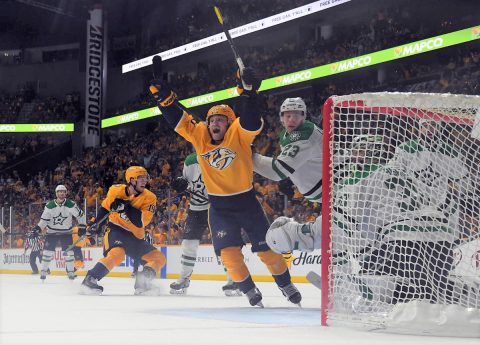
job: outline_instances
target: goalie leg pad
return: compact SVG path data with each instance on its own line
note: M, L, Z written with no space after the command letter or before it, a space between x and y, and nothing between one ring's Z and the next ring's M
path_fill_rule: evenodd
M320 246L320 240L314 238L317 231L313 231L321 224L321 220L317 220L314 224L310 223L305 224L301 224L288 217L278 217L271 225L266 234L266 241L271 250L277 253L286 253L295 250L305 251L309 252Z
M244 257L241 251L241 247L228 247L221 250L221 257L225 267L232 280L236 282L241 282L248 278L250 274L246 265L245 266Z

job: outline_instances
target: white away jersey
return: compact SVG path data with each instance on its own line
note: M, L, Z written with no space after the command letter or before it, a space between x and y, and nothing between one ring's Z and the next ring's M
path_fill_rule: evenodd
M306 199L313 202L317 201L321 203L322 179L322 132L316 125L309 121L304 121L306 122L290 134L285 129L280 132L280 140L281 152L279 156L275 158L267 157L254 153L254 171L259 174L269 179L277 181L290 178L291 180Z
M200 211L208 209L209 204L208 197L201 173L200 166L198 163L196 153L193 153L186 157L184 164L183 172L183 176L187 179L189 184L189 188L188 188L191 193L190 202L189 208L195 211Z
M75 217L79 224L86 224L86 218L84 212L77 206L75 202L69 199L66 199L61 205L57 204L55 200L52 200L47 203L41 216L38 226L42 229L46 227L47 229L47 234L72 234L72 218Z

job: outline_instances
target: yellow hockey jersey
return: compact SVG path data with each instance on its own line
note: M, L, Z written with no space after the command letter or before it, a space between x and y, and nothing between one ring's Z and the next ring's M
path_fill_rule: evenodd
M246 130L241 127L239 118L232 122L225 134L223 141L219 144L213 144L207 125L203 122L197 123L189 113L184 112L182 117L175 128L176 132L192 143L198 156L198 161L201 168L202 174L207 192L211 195L218 196L229 196L243 193L252 189L253 175L253 163L251 145L256 136L261 132L262 127L255 131Z
M112 203L117 199L129 201L131 206L141 211L142 226L139 227L132 223L126 214L127 213L120 213L112 212L109 216L109 222L113 223L122 228L133 233L136 238L143 239L145 234L145 228L151 221L155 212L157 199L156 195L150 191L146 189L140 194L136 196L132 195L128 196L126 193L127 185L123 184L117 184L110 187L108 191L107 196L102 203L102 207L109 211Z

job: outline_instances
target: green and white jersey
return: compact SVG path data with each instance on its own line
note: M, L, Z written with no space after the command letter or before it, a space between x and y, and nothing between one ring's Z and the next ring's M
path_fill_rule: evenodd
M334 192L334 208L335 224L360 246L376 241L384 242L391 240L446 241L452 242L458 238L458 213L459 187L466 175L467 171L459 156L451 150L440 150L433 152L421 147L418 142L412 141L398 147L393 159L384 166L357 166L343 179Z
M316 201L321 202L322 180L322 132L316 125L309 121L305 121L302 125L290 134L285 129L280 132L280 141L281 153L275 158L263 156L259 154L254 154L254 171L259 174L271 180L277 181L289 178L307 200L314 202Z
M79 224L86 224L86 218L84 212L77 206L75 202L70 199L65 199L63 203L59 204L54 200L47 202L38 225L42 229L46 227L47 229L47 234L72 234L72 219L74 216Z
M196 153L193 153L186 157L184 164L183 171L183 176L187 179L189 184L188 188L191 193L189 208L194 211L200 211L207 210L209 206L208 195L203 180L201 173L200 167L198 163Z

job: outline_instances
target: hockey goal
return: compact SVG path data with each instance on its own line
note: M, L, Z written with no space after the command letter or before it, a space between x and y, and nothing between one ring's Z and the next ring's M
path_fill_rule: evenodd
M392 93L384 92L329 97L323 107L324 153L322 230L322 325L345 324L371 329L415 334L480 336L480 96L442 94Z

